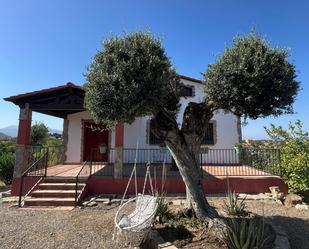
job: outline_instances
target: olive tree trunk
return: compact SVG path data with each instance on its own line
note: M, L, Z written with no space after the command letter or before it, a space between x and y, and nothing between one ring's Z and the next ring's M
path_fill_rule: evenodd
M186 108L183 117L181 128L178 125L174 114L166 111L162 111L156 114L153 119L154 123L152 130L157 136L164 140L174 159L187 189L187 197L197 217L207 223L213 223L214 218L218 218L218 214L214 208L210 206L206 199L203 187L202 180L199 157L201 143L206 131L209 121L213 115L212 104L196 103L190 102Z

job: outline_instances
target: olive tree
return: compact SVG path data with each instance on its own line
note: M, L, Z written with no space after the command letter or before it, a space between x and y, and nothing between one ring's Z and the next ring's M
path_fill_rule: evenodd
M47 142L48 136L48 128L44 123L40 122L36 122L31 128L30 138L32 146L33 145L43 145Z
M136 32L119 37L113 37L104 41L102 50L98 51L88 69L86 76L86 85L85 106L91 113L96 121L112 127L118 122L132 123L138 117L148 115L152 116L153 121L152 132L165 142L178 167L187 189L187 195L198 218L208 223L213 224L214 219L218 217L216 210L209 205L204 195L199 159L200 146L206 131L209 121L217 110L229 111L239 116L248 117L254 119L271 115L277 115L287 112L292 112L292 104L298 90L294 66L288 62L288 55L285 50L273 48L262 38L258 35L254 34L236 38L231 48L227 48L214 64L210 65L204 74L205 98L201 103L190 102L185 108L182 122L179 126L176 120L179 106L181 83L159 39L146 32Z

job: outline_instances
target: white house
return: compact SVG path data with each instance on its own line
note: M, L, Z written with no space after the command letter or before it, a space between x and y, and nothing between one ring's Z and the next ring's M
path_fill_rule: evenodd
M88 110L67 115L68 125L67 130L68 130L66 158L66 163L78 163L87 159L90 152L90 147L93 149L98 148L100 144L106 144L110 149L115 149L115 130L107 131L97 131L92 129L97 126L91 126L92 118ZM239 118L233 114L220 111L215 114L211 121L208 131L204 140L204 145L212 149L233 149L235 144L239 142L241 138L241 134ZM134 149L139 141L139 149L158 149L160 144L159 140L150 132L150 117L142 117L136 119L134 123L130 124L124 124L123 131L123 148L128 149ZM202 102L205 94L202 81L184 76L181 76L181 81L186 87L184 91L185 96L181 98L181 107L178 116L178 123L181 125L183 113L185 108L189 102ZM109 160L113 161L113 155L111 152ZM142 157L141 153L138 157ZM155 158L150 159L155 160Z
M84 107L84 99L85 93L83 88L72 83L68 84L9 97L4 99L15 104L20 107L19 124L16 151L16 160L12 185L12 195L24 195L36 189L45 189L45 183L50 185L50 189L43 195L52 198L52 190L60 196L53 200L53 205L72 205L80 200L83 195L90 194L112 193L116 194L123 193L132 169L132 164L137 157L139 172L145 173L145 163L151 162L154 170L161 174L158 178L163 179L163 169L168 168L168 178L165 186L167 193L181 193L186 190L178 171L173 167L163 167L163 162L172 163L172 158L168 151L160 147L161 141L152 133L150 128L151 124L150 117L144 117L138 118L131 124L118 123L114 129L108 131L102 126L94 123L92 116ZM244 165L240 155L233 146L241 140L241 131L240 120L237 116L219 110L211 119L202 147L209 148L201 152L201 170L207 179L203 179L205 191L209 192L224 193L229 185L237 192L259 193L267 191L269 186L277 185L286 190L286 186L280 178L269 173L266 166L264 171L259 168L255 168L249 161ZM42 113L63 119L63 146L60 151L53 153L50 148L43 147L39 154L40 159L32 158L35 151L30 142L30 135L32 116L32 111ZM181 100L181 107L177 118L180 126L184 110L189 102L202 102L205 95L202 81L184 76L180 76L184 88ZM69 187L78 190L81 186L83 190L79 196L70 192L70 196L74 199L67 201L58 198L67 196L62 193ZM33 196L33 205L51 205L50 201L39 200ZM48 160L54 155L62 160L55 162L57 166L51 167ZM56 183L64 188L61 194L51 183ZM144 175L139 175L137 181L141 189ZM275 154L268 154L275 163ZM80 179L85 179L86 186L82 186ZM68 182L76 182L71 186L65 185ZM244 175L252 178L243 179ZM137 141L139 150L136 152ZM33 191L34 195L39 195Z
M83 88L72 83L66 83L68 84L9 97L4 100L12 102L20 107L19 131L17 141L17 160L15 170L19 172L26 167L28 161L25 151L29 150L30 142L30 132L32 111L38 112L64 119L63 129L64 149L63 163L68 164L79 164L91 158L92 161L102 161L108 163L115 163L115 167L127 163L133 163L135 156L135 150L138 141L138 162L143 163L148 161L157 162L164 160L168 162L172 161L170 155L162 155L162 151L160 147L161 142L152 134L150 127L150 117L144 117L138 118L131 124L125 124L119 123L113 130L106 130L100 125L95 124L91 115L84 107L84 92ZM230 113L219 111L213 117L210 123L202 146L206 146L210 149L208 154L203 155L202 160L211 164L238 164L238 157L233 149L235 144L241 140L241 134L240 121L238 117ZM180 101L181 107L178 116L178 123L181 125L183 113L185 108L189 102L202 102L205 94L202 81L185 76L180 76L182 84L184 85L183 96Z

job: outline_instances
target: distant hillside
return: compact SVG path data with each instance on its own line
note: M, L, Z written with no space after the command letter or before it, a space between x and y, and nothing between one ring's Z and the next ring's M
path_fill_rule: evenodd
M17 135L18 130L18 126L12 125L11 126L3 127L5 128L0 128L0 132L11 137L16 137Z
M5 134L1 132L0 133L0 140L8 140L12 139L12 137Z
M47 129L49 129L49 133L53 133L62 134L62 131L60 130L49 128Z
M3 127L5 128L0 128L0 133L4 133L2 134L12 137L17 137L18 130L18 126L12 125L11 126ZM60 130L49 128L47 129L49 129L49 133L55 133L62 134L62 131Z

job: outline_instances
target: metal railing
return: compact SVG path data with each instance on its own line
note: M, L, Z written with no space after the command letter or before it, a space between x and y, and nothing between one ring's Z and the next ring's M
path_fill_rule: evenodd
M234 150L234 152L230 151L219 152L219 158L217 154L212 162L216 162L212 164L206 163L210 161L201 160L201 169L204 177L215 176L267 176L274 175L281 176L280 161L280 149L241 149L238 151ZM213 155L209 154L208 157L212 158ZM210 149L208 153L212 153Z
M241 161L243 165L247 165L259 171L262 171L268 174L282 176L280 160L281 160L280 149L243 149L240 151L240 155Z
M137 154L137 163L147 163L148 161L154 163L161 163L164 161L167 163L172 163L172 157L170 153L166 148L161 148L163 149L138 149ZM124 148L123 151L123 163L125 164L129 164L134 163L136 155L136 149L132 148Z
M91 149L90 155L88 159L84 162L81 168L76 177L75 196L75 204L76 206L79 202L82 194L86 185L85 184L89 179L92 175L101 176L113 176L114 170L113 165L115 158L115 150L110 148L107 149L106 153L100 153L98 149L94 148L96 149Z
M77 205L80 199L86 185L86 182L90 177L92 173L92 164L90 159L90 161L86 160L83 164L81 168L76 177L75 194L75 205ZM81 186L82 188L79 187ZM82 185L83 184L85 185Z
M48 166L53 166L58 164L62 164L64 159L64 146L62 145L58 145L54 146L32 146L31 149L30 154L28 158L28 162L29 164L36 161L38 159L47 151L48 151L48 163L47 161Z
M46 177L47 173L48 157L48 150L49 149L45 148L40 151L41 156L37 158L36 157L34 162L29 165L31 166L27 168L27 170L22 173L20 180L20 184L19 199L18 204L20 208L22 206L22 202L36 185L40 182L43 177ZM26 186L24 186L25 181L26 182Z
M99 149L93 149L91 153L92 157L93 158L91 162L92 164L92 169L93 175L98 176L113 176L114 172L113 164L115 163L115 149L111 148L108 148L106 153L99 153L98 150ZM98 155L97 156L97 160L95 160L94 154Z
M233 149L202 149L199 157L203 176L251 176L276 175L281 176L280 163L280 149L243 149L239 150ZM162 164L164 160L168 164L173 165L173 160L169 151L164 148L162 149L138 149L137 154L137 163L142 165L149 161L153 164ZM136 149L130 148L124 148L123 153L124 173L129 165L134 163L136 153ZM175 175L174 171L175 167L169 166L173 170L172 175Z
M200 157L201 172L204 177L217 176L265 176L274 175L281 176L280 163L280 150L276 149L244 149L240 150L230 149L210 149L206 150L201 150ZM168 175L170 177L176 177L180 176L170 153L167 149L163 148L161 149L138 149L137 154L138 174L142 175L146 164L149 161L152 165L156 165L155 169L159 177L163 162L167 163ZM91 164L92 175L103 177L111 177L114 175L115 149L109 149L106 153L102 154L102 158L97 158L97 160L92 160L87 164ZM136 154L136 149L132 148L124 148L122 152L123 165L122 174L125 178L130 172L130 170L134 163Z
M202 151L200 154L200 161L202 165L235 165L240 163L239 156L235 149L207 149L209 150Z

